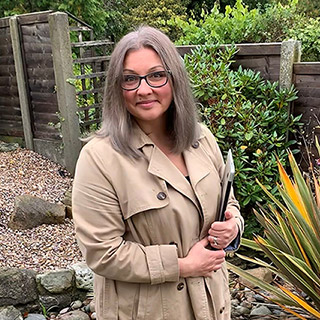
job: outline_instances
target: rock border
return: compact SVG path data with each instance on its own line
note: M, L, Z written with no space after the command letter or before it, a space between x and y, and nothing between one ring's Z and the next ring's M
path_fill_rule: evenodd
M70 269L62 269L52 270L41 273L36 273L35 271L23 269L4 268L0 268L0 320L9 318L5 315L9 308L13 313L16 309L24 313L34 312L44 310L51 310L55 309L60 310L70 306L75 301L83 301L89 296L93 296L93 273L84 262L81 262L70 266Z

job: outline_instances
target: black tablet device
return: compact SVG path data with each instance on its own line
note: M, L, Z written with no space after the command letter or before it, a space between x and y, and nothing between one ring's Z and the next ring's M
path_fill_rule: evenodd
M231 150L229 149L227 156L227 158L223 176L221 183L221 198L219 212L216 221L224 221L225 219L225 213L227 206L230 194L233 181L235 173L235 169Z

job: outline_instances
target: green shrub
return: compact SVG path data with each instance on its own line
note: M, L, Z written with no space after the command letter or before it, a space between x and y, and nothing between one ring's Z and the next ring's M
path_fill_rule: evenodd
M181 45L188 44L194 45L208 43L228 43L251 42L255 40L254 36L257 27L256 23L259 12L257 9L250 10L245 6L243 5L241 0L237 0L235 7L226 6L225 13L220 13L218 5L216 3L209 14L203 10L199 21L190 18L186 21L178 18L171 19L170 24L176 26L181 29L182 35L176 43Z
M16 0L1 0L0 11L0 17L33 12L49 10L56 10L69 12L93 27L96 37L99 38L111 37L116 39L125 33L126 27L123 20L122 13L125 9L125 0L110 0L106 1L92 0L79 0L75 1L63 0L56 1L50 0L30 0L26 1Z
M297 4L297 9L299 13L302 13L309 17L318 17L320 14L320 4L319 0L299 0ZM289 0L270 0L270 2L274 2L276 3L280 2L284 4L289 4L287 3L291 1Z
M266 5L264 12L260 12L260 13L257 17L257 27L255 38L256 42L280 42L289 38L289 30L294 27L298 22L303 21L306 23L306 19L302 15L298 13L297 8L297 4L298 0L290 0L287 5L283 5L280 3Z
M302 61L320 61L320 18L310 18L307 23L303 20L295 24L293 28L289 30L289 37L293 39L300 40L302 44Z
M133 28L138 26L142 24L145 24L159 29L165 33L173 40L178 39L179 28L174 25L168 24L167 21L171 19L186 19L186 9L179 0L146 0L144 1L139 1L129 9L129 13L125 15L125 19L129 25Z
M235 47L227 47L223 50L217 46L204 45L198 47L190 54L185 56L184 61L192 82L194 94L199 103L199 109L202 120L211 130L215 136L224 155L230 147L233 151L236 170L236 175L234 183L236 196L239 201L247 222L246 232L247 236L259 231L258 225L252 213L252 208L256 207L256 201L266 203L268 198L255 182L256 177L273 195L277 192L272 184L278 175L276 156L286 165L286 149L296 141L287 141L288 132L294 132L300 117L288 116L288 106L290 102L296 99L296 92L292 87L290 90L278 89L278 83L271 83L262 79L260 75L250 70L244 70L240 67L236 70L231 70L232 59L236 51Z
M224 13L219 12L219 8L216 4L209 13L203 11L199 20L191 19L185 20L178 18L173 18L169 22L173 27L180 28L181 37L175 42L179 45L193 45L209 43L212 44L221 43L225 44L242 43L279 42L293 38L302 42L302 61L320 61L320 47L319 43L320 23L320 18L310 18L302 14L298 9L299 0L288 0L286 5L279 3L266 5L263 11L259 9L254 9L250 10L243 4L242 0L237 0L234 6L226 6Z

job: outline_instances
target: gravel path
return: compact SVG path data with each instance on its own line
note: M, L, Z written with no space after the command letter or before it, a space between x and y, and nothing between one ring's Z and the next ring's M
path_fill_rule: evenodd
M11 212L14 210L14 200L16 196L26 194L36 196L53 203L60 203L63 198L65 193L72 185L72 179L70 175L63 167L32 151L18 148L17 150L8 152L0 152L0 267L10 267L30 269L40 272L46 270L50 270L60 268L65 268L77 262L81 261L81 255L78 247L76 243L73 223L71 219L66 219L64 224L58 225L43 225L29 230L17 231L7 227Z

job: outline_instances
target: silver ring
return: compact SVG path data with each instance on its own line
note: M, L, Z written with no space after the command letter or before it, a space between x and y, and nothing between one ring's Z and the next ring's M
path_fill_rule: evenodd
M213 239L214 245L218 245L218 238L214 236L213 235Z

